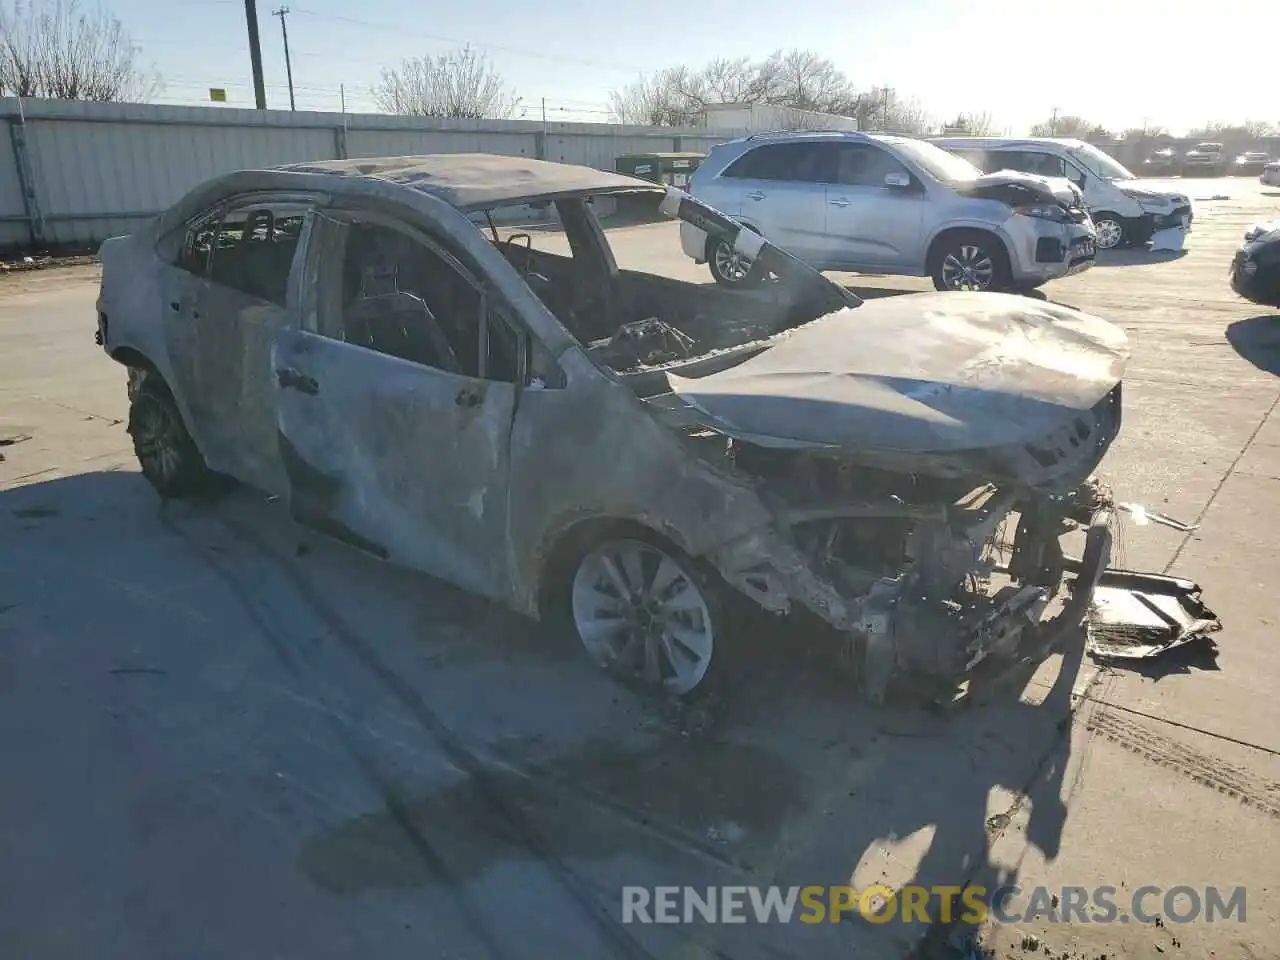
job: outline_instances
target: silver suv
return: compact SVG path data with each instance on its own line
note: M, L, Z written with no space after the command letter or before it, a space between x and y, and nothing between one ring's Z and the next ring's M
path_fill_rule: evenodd
M818 269L931 277L938 290L1027 290L1093 265L1095 232L1076 187L1067 180L1006 171L986 175L966 161L924 141L895 136L845 132L760 134L715 146L692 178L690 192ZM681 223L682 250L698 263L708 263L715 280L726 285L749 285L762 279L763 271L731 246L709 237L691 223Z

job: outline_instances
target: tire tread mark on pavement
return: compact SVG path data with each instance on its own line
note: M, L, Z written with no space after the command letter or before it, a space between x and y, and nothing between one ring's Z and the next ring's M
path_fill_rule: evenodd
M412 687L385 665L376 653L318 593L278 551L264 542L254 532L221 517L222 524L234 535L272 561L348 651L399 701L440 746L452 762L471 777L481 795L501 818L507 821L527 848L550 870L602 936L621 956L641 960L654 960L652 955L592 894L589 889L560 859L535 831L521 810L504 797L481 761L432 711ZM417 846L427 842L417 834L402 806L397 810L392 804L399 804L393 795L387 795L389 811Z
M1163 767L1170 769L1192 780L1271 816L1280 818L1280 785L1257 776L1247 770L1199 752L1144 726L1100 708L1093 711L1087 722L1087 727L1127 750Z

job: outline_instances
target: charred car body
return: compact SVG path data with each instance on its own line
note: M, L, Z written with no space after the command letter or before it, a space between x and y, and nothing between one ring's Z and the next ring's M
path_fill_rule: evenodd
M1280 221L1253 226L1245 235L1244 242L1235 254L1231 267L1231 286L1235 292L1249 301L1262 305L1280 308Z
M1126 337L1113 325L1070 309L1000 294L925 294L866 303L720 213L672 188L660 208L738 250L776 279L753 290L728 290L619 269L593 210L613 195L656 188L612 173L516 158L456 155L317 163L229 175L197 189L144 230L104 243L98 338L111 357L130 367L130 429L144 473L164 496L190 493L214 470L286 497L295 519L382 557L429 573L538 617L566 616L595 660L678 694L701 686L726 645L724 603L738 594L775 613L804 606L842 633L873 698L903 675L946 691L982 673L1046 655L1063 629L1078 627L1108 561L1110 511L1105 493L1087 479L1119 430ZM488 212L529 202L554 204L571 255L537 249L531 232L500 236ZM1058 538L1074 527L1087 533L1081 558L1066 558Z

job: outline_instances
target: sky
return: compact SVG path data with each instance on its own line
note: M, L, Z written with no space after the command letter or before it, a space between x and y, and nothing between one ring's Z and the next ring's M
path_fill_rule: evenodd
M983 0L979 3L950 0L790 0L777 6L740 0L669 0L646 3L492 0L430 5L410 0L306 0L286 15L298 109L338 110L345 90L346 109L355 112L374 110L369 91L383 69L410 57L441 54L467 43L483 51L521 99L529 118L540 119L544 99L549 120L607 121L609 92L665 66L698 66L716 57L763 57L779 47L809 49L829 58L861 89L887 85L942 120L962 112L990 113L998 132L1019 135L1052 114L1079 115L1112 129L1161 126L1177 134L1211 120L1280 122L1280 93L1274 82L1275 47L1280 33L1280 6L1263 0L1217 0L1213 3L1146 0ZM254 105L243 0L104 0L139 45L142 62L158 71L165 83L157 102L207 103L209 86L226 88L229 105ZM289 107L277 0L261 0L258 13L269 107Z

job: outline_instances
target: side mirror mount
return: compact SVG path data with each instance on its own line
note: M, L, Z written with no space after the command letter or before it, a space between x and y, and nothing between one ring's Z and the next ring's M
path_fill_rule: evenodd
M885 187L892 189L901 189L910 188L912 181L909 174L900 172L892 172L885 175L884 180Z

